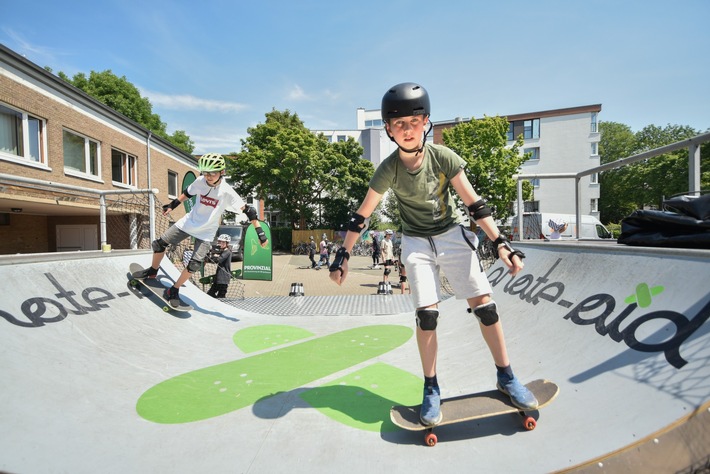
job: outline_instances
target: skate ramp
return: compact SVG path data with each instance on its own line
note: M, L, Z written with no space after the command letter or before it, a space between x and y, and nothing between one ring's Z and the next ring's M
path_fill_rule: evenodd
M537 430L524 433L513 416L447 426L437 430L439 444L433 448L423 446L421 434L397 430L388 422L388 405L417 402L421 380L411 312L387 315L344 314L323 316L306 311L277 316L221 303L188 284L180 293L196 310L186 314L164 313L155 299L138 297L128 288L128 264L150 262L150 252L59 254L0 258L0 272L4 282L0 318L0 427L5 435L0 448L0 471L9 472L268 472L404 472L445 468L461 472L549 472L565 470L608 472L623 468L677 470L708 461L710 441L707 412L710 405L710 251L680 251L557 243L519 244L528 256L524 271L512 278L497 263L488 272L502 316L515 373L525 380L547 378L559 384L562 392L553 404L540 411ZM494 383L493 365L474 319L465 310L465 302L449 299L440 304L439 343L439 377L444 397L490 389ZM692 423L692 437L670 436ZM179 272L166 260L162 270L174 279ZM624 454L643 453L622 464Z

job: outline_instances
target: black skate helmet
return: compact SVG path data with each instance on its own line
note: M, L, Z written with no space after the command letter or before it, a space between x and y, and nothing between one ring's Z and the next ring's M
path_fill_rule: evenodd
M408 82L395 85L388 90L382 98L381 111L383 121L393 118L421 115L430 116L430 103L429 96L425 88L415 83Z
M407 82L398 84L388 89L382 98L381 111L383 122L388 123L389 119L419 115L430 116L430 102L428 93L425 88L415 83ZM408 153L419 153L423 150L427 135L428 135L434 126L429 121L429 128L424 134L421 146L413 149L406 149L400 146L387 131L388 135L392 141L396 143L400 149Z

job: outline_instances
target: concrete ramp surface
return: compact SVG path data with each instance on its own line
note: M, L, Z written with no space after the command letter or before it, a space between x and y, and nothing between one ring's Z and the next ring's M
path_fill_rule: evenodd
M527 255L525 270L511 278L498 262L487 272L502 316L513 367L521 380L550 379L560 386L559 398L538 413L538 428L526 433L514 415L439 427L436 447L424 447L422 434L399 430L389 420L390 405L420 403L422 381L412 313L323 316L306 309L279 316L246 310L212 299L190 284L181 290L182 297L197 309L188 313L164 313L157 298L134 294L128 283L129 263L149 264L150 252L87 253L0 257L0 275L4 284L0 307L0 430L0 471L13 473L98 472L439 472L553 472L692 471L710 460L710 251L647 249L554 242L518 244ZM494 388L495 370L474 318L466 312L466 302L450 298L440 304L439 343L439 378L444 398ZM177 278L178 271L167 260L162 268L166 278Z

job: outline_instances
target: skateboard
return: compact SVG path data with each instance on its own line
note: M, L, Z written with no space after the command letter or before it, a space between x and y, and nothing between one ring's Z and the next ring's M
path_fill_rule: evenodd
M181 299L179 307L174 307L163 297L163 293L166 288L166 286L161 283L161 279L166 277L162 275L159 275L154 278L149 278L142 280L131 277L129 284L135 291L141 285L161 299L163 311L168 312L172 310L179 312L186 312L194 309L192 306L185 304ZM136 272L142 271L144 268L140 265L136 263L131 263L129 267L129 271L131 275Z
M397 426L409 431L427 431L424 441L428 446L435 446L438 440L433 431L438 426L497 416L510 413L517 413L521 415L524 428L529 431L535 429L537 423L536 418L512 404L510 397L497 390L491 390L442 400L441 405L442 420L439 424L432 426L426 426L422 424L419 417L421 405L413 406L395 406L391 408L390 415L391 421ZM539 405L537 409L527 411L532 412L539 410L552 402L558 396L559 388L555 383L545 380L536 380L525 385L537 398Z

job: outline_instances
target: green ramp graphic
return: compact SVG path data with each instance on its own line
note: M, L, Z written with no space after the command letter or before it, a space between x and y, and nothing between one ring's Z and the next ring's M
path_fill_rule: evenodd
M411 406L421 402L423 379L411 373L384 363L376 363L327 384L301 393L300 397L310 405L332 419L347 426L367 431L383 432L392 432L402 430L392 423L389 414L391 407L395 405Z
M260 399L293 389L348 368L383 354L401 345L411 338L413 331L410 327L395 325L375 325L351 329L233 361L182 374L159 383L142 394L135 407L139 415L147 420L163 424L185 423L216 417L251 405Z
M271 348L314 336L311 332L301 328L285 325L261 325L243 329L235 333L233 337L233 341L237 347L245 353L255 352Z

